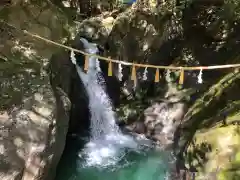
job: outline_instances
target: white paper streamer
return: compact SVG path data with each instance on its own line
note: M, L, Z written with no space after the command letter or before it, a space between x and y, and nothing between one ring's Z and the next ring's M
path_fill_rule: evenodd
M203 81L202 76L202 68L201 68L199 73L198 76L198 83L201 84L202 84Z
M122 81L123 74L122 73L122 64L120 62L118 65L118 75L119 81Z
M76 65L76 59L74 51L72 50L70 54L70 58L72 62L72 63Z
M100 66L100 62L96 57L96 68L99 73L101 70Z
M146 66L143 74L143 78L142 78L145 82L147 79L147 75L148 71Z
M171 76L171 71L168 69L166 73L166 78L167 82L170 82L171 81L171 77L170 74Z

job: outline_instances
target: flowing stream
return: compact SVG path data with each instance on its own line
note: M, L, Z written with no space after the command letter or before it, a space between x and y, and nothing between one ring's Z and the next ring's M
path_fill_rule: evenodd
M121 132L116 123L116 116L112 106L111 101L105 91L106 90L105 83L101 70L98 59L94 57L89 57L89 64L87 73L83 72L80 66L76 65L77 72L84 85L89 99L90 121L90 137L84 145L83 147L79 147L78 145L84 142L75 139L65 150L65 155L62 159L59 166L56 180L114 180L164 180L168 170L168 154L153 149L150 141L141 136L135 136L124 134ZM98 54L98 49L96 45L82 38L81 39L84 45L85 51L92 54Z

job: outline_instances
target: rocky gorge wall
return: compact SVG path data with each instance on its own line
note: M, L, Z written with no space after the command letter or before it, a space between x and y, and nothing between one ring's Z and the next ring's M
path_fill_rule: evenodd
M0 179L5 180L14 180L53 179L55 175L55 170L64 149L65 140L68 128L70 104L67 96L57 89L52 89L49 77L47 71L48 58L50 58L52 52L56 50L54 47L46 47L45 42L39 42L25 35L17 29L27 29L40 35L56 41L61 41L64 36L66 36L66 31L62 28L62 24L68 24L58 10L49 8L49 4L44 2L38 6L24 1L14 1L12 4L6 7L1 6L0 19L1 19L0 26L1 31L0 46L0 80L1 84L0 93L0 150ZM11 24L10 26L4 22Z
M0 178L4 180L13 179L53 179L55 170L64 148L67 133L79 133L84 135L88 126L88 120L87 98L74 68L69 59L69 52L24 35L12 27L0 21L1 37L1 51L0 67L1 81L0 116L1 129L0 160L3 165L0 169ZM75 24L65 17L60 10L45 2L36 5L28 2L16 1L11 6L0 13L2 19L17 27L25 29L62 44L66 42L76 48L81 48L79 41L79 36L83 36L98 44L104 49L102 56L110 56L115 59L160 65L207 65L239 62L235 53L239 46L237 42L239 38L238 31L240 25L227 24L234 29L226 34L226 27L222 21L207 27L208 22L204 20L196 20L199 14L203 13L209 9L187 9L183 19L168 12L158 13L150 9L139 10L134 7L118 14L106 13L107 15L81 20ZM233 71L207 72L203 74L204 84L198 84L196 78L198 72L185 72L184 86L178 85L179 72L172 72L169 79L166 75L167 71L160 71L162 77L159 83L154 83L155 70L148 69L148 81L138 81L135 89L129 75L131 68L123 68L124 84L117 81L117 66L114 66L114 77L107 77L107 63L101 63L108 85L108 92L114 102L121 124L132 131L145 134L159 143L164 148L176 147L176 154L181 154L185 162L182 162L181 167L196 168L203 174L209 170L216 170L213 152L206 148L201 137L213 134L216 138L223 134L221 127L211 128L224 119L222 113L226 116L226 125L239 119L239 88L239 73L234 74ZM235 157L234 166L238 163L238 137L235 132L238 126L235 124L227 129L229 138L226 142L230 150L226 154L223 147L217 149L224 153L218 157L225 159L230 155ZM214 139L205 139L213 148L220 147L222 143L215 143ZM223 163L227 173L223 172L223 177L228 176L227 168L226 159ZM68 42L76 33L76 28L79 33L74 41ZM140 78L144 69L138 69L137 73ZM196 26L205 22L206 28ZM167 113L172 116L166 118L162 115ZM213 11L212 17L218 8L212 7ZM206 160L202 154L211 158ZM163 131L164 127L172 127L168 129ZM128 91L128 99L124 90ZM203 149L205 153L198 153ZM213 31L213 25L217 30ZM224 108L229 103L229 107Z

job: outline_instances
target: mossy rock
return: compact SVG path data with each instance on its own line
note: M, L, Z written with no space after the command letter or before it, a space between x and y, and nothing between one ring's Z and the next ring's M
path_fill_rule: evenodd
M218 171L216 174L219 179L224 180L235 180L237 175L239 176L240 158L240 127L235 125L231 125L224 127L219 126L208 130L204 130L200 131L195 134L195 139L188 148L186 155L187 162L187 166L193 166L198 169L198 174L197 179L201 179L200 177L208 176L210 173Z

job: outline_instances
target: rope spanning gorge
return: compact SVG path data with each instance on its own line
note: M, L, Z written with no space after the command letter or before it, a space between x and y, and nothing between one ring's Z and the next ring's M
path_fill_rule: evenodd
M28 35L33 37L44 41L50 44L52 44L69 50L72 52L80 53L85 56L85 60L84 69L86 72L88 68L88 65L89 57L94 57L100 59L98 60L103 60L108 62L108 76L112 76L112 63L117 63L119 68L119 74L121 74L122 69L121 65L132 66L131 77L131 78L136 84L136 78L137 80L136 73L136 68L140 67L145 68L143 79L145 79L146 81L147 68L154 68L156 69L155 78L155 82L159 82L160 80L160 76L159 69L174 70L180 70L179 84L183 84L184 82L184 71L200 70L197 81L201 84L203 82L202 77L202 71L205 70L221 69L234 68L239 68L240 64L230 64L224 65L204 66L189 67L171 66L159 66L147 64L141 64L130 62L126 62L118 60L113 59L108 57L105 57L94 54L90 54L80 50L52 41L35 34L29 32L25 30L23 32Z
M178 70L185 70L189 71L194 70L207 70L218 69L235 68L239 68L240 66L240 64L232 64L222 65L204 66L187 67L167 66L159 66L148 64L142 64L127 62L122 61L113 59L106 57L101 56L93 54L90 54L80 50L64 45L47 39L40 36L32 33L26 30L23 30L23 33L33 37L44 41L50 44L51 44L67 49L75 52L80 53L86 56L92 56L97 58L101 60L104 60L110 62L121 64L128 66L133 66L151 68L163 69Z
M171 70L175 70L180 71L179 81L179 85L184 83L184 71L188 71L199 70L198 81L198 83L202 84L202 71L205 70L209 70L233 68L238 69L240 66L240 64L230 64L222 65L202 66L194 66L190 67L178 66L163 66L148 64L142 64L131 62L127 62L114 59L113 59L109 57L105 57L95 54L88 53L84 51L73 48L50 40L33 33L30 32L26 30L19 29L14 26L3 21L3 23L5 23L17 30L22 32L27 35L32 37L46 42L47 43L60 47L70 50L73 54L73 52L79 53L85 56L84 70L87 71L88 67L89 56L90 57L94 57L100 59L98 60L103 60L108 62L108 76L112 76L113 75L112 70L112 63L117 63L119 66L119 74L123 73L121 72L122 70L121 65L130 66L132 67L131 76L131 78L135 83L137 78L136 75L136 68L140 67L145 68L143 79L145 79L146 81L147 68L154 68L156 69L155 78L155 82L159 82L160 80L160 76L159 69Z

